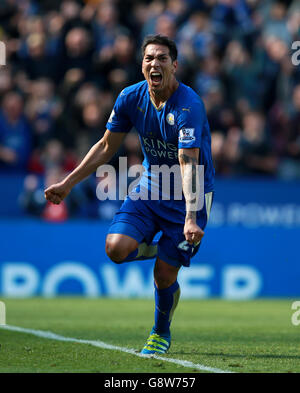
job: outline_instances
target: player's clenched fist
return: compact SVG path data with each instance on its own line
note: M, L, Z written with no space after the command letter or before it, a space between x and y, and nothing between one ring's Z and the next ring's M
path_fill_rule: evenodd
M60 204L65 197L69 194L70 190L70 189L65 183L61 182L50 186L44 192L45 198L49 201L55 204Z
M194 244L198 244L202 239L203 235L204 237L204 232L195 222L191 221L186 221L184 228L184 233L186 240L190 245Z

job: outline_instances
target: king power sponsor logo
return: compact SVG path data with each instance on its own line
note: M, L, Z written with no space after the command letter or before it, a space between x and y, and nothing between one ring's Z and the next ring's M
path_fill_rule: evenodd
M228 225L233 227L236 226L241 226L245 228L273 227L292 228L300 228L300 205L291 203L274 204L251 202L247 203L233 202L227 205L219 202L214 202L208 225L211 227L220 227Z
M133 263L125 267L123 272L113 264L105 263L93 268L84 263L77 261L61 261L43 272L36 266L30 263L8 262L0 266L0 294L7 297L19 297L19 298L36 296L53 297L64 294L82 295L88 297L106 296L120 298L129 298L133 297L144 298L153 298L153 276L152 265L144 266ZM210 264L204 263L200 266L192 266L188 269L182 269L179 273L182 298L208 298L212 296L220 296L225 299L238 300L253 299L260 295L263 287L263 275L256 267L248 265L228 264L219 269ZM2 322L5 322L5 309L2 304ZM214 292L218 284L218 294Z

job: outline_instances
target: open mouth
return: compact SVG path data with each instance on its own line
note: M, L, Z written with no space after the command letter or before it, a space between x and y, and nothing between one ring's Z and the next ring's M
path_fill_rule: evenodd
M162 75L158 72L152 72L150 75L151 80L153 83L154 84L160 84L162 80Z

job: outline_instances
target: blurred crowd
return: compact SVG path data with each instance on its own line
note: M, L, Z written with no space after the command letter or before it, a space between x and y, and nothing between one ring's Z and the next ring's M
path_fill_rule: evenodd
M117 96L124 87L142 80L140 46L145 35L155 33L167 35L177 42L179 53L178 79L194 88L204 101L211 129L213 158L218 176L268 176L287 179L300 179L300 65L292 63L292 42L300 40L300 2L295 0L83 0L0 0L0 40L6 44L6 66L0 66L0 173L21 173L25 175L24 192L20 200L25 210L31 214L65 217L78 214L106 216L109 209L113 215L117 206L105 207L95 201L95 178L89 179L78 186L59 211L45 204L42 194L44 186L59 180L76 166L90 148L104 133L105 125ZM128 157L128 165L140 163L142 158L137 135L133 133L127 137L119 155ZM118 168L118 155L112 162Z

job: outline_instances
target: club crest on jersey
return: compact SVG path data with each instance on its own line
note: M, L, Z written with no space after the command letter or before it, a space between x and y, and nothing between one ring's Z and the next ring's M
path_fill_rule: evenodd
M114 116L115 115L115 111L113 109L109 118L108 123L111 123Z
M166 118L168 125L169 123L172 127L175 123L175 119L174 114L170 113L168 114L167 114Z
M194 135L195 129L193 128L182 128L179 133L179 141L183 143L187 143L195 140L195 136Z

